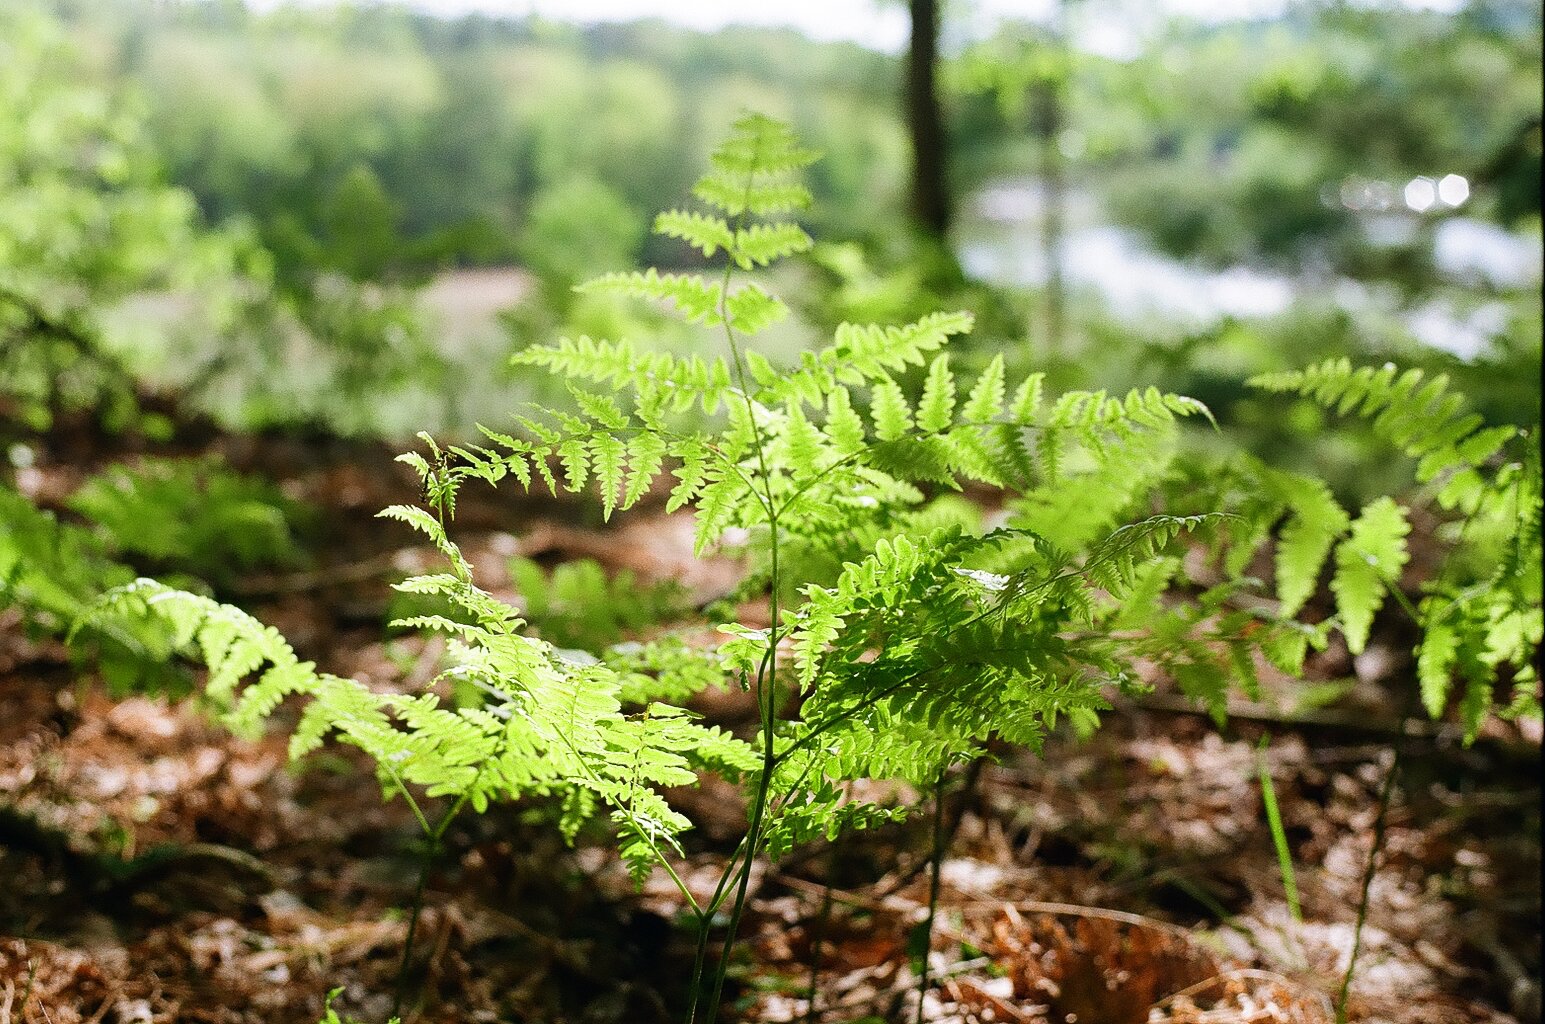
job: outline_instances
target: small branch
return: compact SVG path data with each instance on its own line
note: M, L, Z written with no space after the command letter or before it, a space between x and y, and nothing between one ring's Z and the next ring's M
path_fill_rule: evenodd
M940 894L942 865L948 841L944 810L943 794L945 779L945 770L941 769L934 788L934 817L932 835L931 866L928 905L921 951L922 967L919 985L915 1024L923 1024L925 1000L930 987L931 947Z
M832 873L835 868L835 846L831 848L832 861L828 866L828 875L814 929L812 931L809 950L809 975L806 1004L805 1021L809 1024L815 1020L818 992L818 985L822 962L821 946L824 941L833 903L833 890Z
M1365 713L1327 708L1307 708L1294 711L1284 711L1259 702L1229 699L1224 707L1227 718L1291 727L1310 727L1362 732L1376 735L1430 739L1447 742L1461 742L1465 731L1456 725L1411 718L1393 720L1372 718ZM1134 710L1209 717L1211 713L1191 699L1177 694L1153 693L1134 699L1117 699L1111 702L1116 710Z
M1352 949L1336 1003L1336 1024L1347 1024L1347 1004L1356 963L1360 952L1363 931L1369 904L1371 887L1384 841L1386 820L1399 767L1399 753L1397 749L1394 753L1380 793L1378 810L1374 825L1373 840L1363 876Z

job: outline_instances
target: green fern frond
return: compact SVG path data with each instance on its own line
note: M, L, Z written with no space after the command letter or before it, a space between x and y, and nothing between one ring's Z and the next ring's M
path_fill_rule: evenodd
M748 184L744 177L725 174L711 174L699 180L693 187L693 194L702 201L717 208L732 217L748 212L763 217L785 214L808 208L812 202L811 192L804 185L795 183Z
M723 218L695 212L674 210L660 213L656 218L653 229L655 233L684 241L700 251L705 258L712 257L718 250L731 250L736 241L734 232Z
M1004 410L1005 387L1003 355L996 355L974 384L962 411L962 417L967 423L982 424L995 420Z
M1381 607L1390 587L1399 585L1399 575L1408 558L1405 538L1410 528L1403 508L1389 498L1380 498L1365 506L1358 518L1352 522L1349 535L1336 549L1336 571L1331 584L1349 650L1355 655L1365 648L1374 613Z
M782 301L766 292L756 285L750 284L733 290L725 301L725 310L732 328L743 335L755 335L785 318L788 314L787 308Z
M578 339L561 339L556 346L532 347L514 355L511 361L519 365L540 366L559 376L610 384L619 389L630 387L642 392L662 394L679 412L699 403L705 413L714 413L734 390L728 365L721 356L706 360L701 357L677 358L668 353L639 351L629 342L598 341L582 336Z
M1348 359L1332 359L1305 370L1266 374L1252 378L1249 384L1270 392L1298 394L1342 415L1352 413L1372 421L1373 431L1418 461L1417 479L1424 484L1446 474L1451 478L1438 494L1442 507L1451 508L1474 497L1481 482L1475 471L1519 432L1510 426L1483 428L1482 416L1465 412L1465 399L1450 390L1447 375L1427 378L1419 368L1400 373L1394 365L1354 368Z
M873 389L871 415L873 419L875 436L881 441L896 441L912 430L913 424L911 408L900 388L893 380L885 379Z
M1350 526L1350 518L1322 481L1301 475L1273 474L1267 480L1275 486L1292 513L1281 533L1276 552L1277 587L1282 616L1294 616L1315 592L1320 573L1332 547Z
M947 352L933 358L917 410L916 424L919 430L927 432L940 432L952 424L956 397L954 379L949 369Z
M672 303L688 323L716 324L721 322L719 311L721 292L719 284L709 282L695 274L660 273L652 268L644 272L613 272L578 285L579 291L618 294Z
M814 243L811 238L800 226L790 223L756 224L736 232L731 246L727 247L740 268L748 270L758 266L766 266L787 256L808 251Z

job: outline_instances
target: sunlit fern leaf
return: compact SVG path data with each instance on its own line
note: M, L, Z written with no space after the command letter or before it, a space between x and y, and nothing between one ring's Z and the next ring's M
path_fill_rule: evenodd
M898 385L887 378L875 386L872 397L871 414L874 421L874 432L879 441L895 441L912 429L912 414L910 406Z
M740 230L735 233L731 251L738 264L744 269L767 265L790 255L808 251L814 243L809 235L797 225L789 223L757 224Z
M627 444L614 435L598 434L590 440L590 456L602 502L603 520L609 520L623 492L624 473L627 455Z
M954 377L949 368L947 353L942 353L932 361L925 383L924 390L918 406L916 422L919 430L930 432L942 431L952 424L956 398Z
M1461 637L1451 623L1440 621L1428 623L1418 648L1417 673L1423 705L1431 717L1438 718L1446 708L1451 688L1453 671L1458 661Z
M1354 654L1360 654L1366 645L1373 618L1392 586L1399 586L1400 573L1408 558L1405 538L1410 529L1403 508L1389 498L1379 498L1367 505L1351 526L1349 535L1336 549L1336 570L1331 583L1348 648Z
M697 356L678 358L668 353L640 351L630 342L597 341L583 335L577 339L561 339L556 346L540 346L527 349L511 357L516 364L541 366L560 376L610 384L619 389L628 388L661 393L679 410L699 403L706 413L714 413L733 390L729 366L721 356L707 359Z
M1005 393L1003 357L1001 353L994 357L973 386L961 414L965 421L971 423L986 423L995 419L1002 413Z
M620 294L672 303L686 322L713 325L722 322L719 308L722 295L721 285L707 281L695 274L660 273L652 268L644 272L614 272L591 280L579 286L580 291Z
M1283 616L1295 615L1315 592L1319 576L1332 547L1350 525L1350 518L1322 481L1299 475L1277 476L1284 498L1293 513L1281 532L1276 551L1277 590Z
M700 251L705 258L712 257L718 250L728 250L735 245L735 234L726 221L722 218L695 212L673 210L660 213L654 223L654 231L658 234L682 240Z
M788 316L788 309L780 300L764 291L753 283L734 290L726 300L725 307L731 326L737 331L746 335L755 335Z
M1251 379L1251 385L1271 392L1299 394L1341 414L1352 413L1372 421L1374 431L1418 460L1418 480L1425 483L1448 473L1475 482L1473 470L1487 462L1518 430L1504 426L1484 428L1481 416L1465 412L1465 399L1450 390L1446 375L1427 378L1419 368L1400 373L1394 365L1354 368L1348 359L1330 359L1306 370L1266 374ZM1452 507L1474 489L1454 487L1444 491L1444 507Z

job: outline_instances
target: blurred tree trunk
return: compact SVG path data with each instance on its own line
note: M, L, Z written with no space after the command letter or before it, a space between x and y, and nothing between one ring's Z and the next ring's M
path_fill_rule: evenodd
M1046 278L1043 300L1045 350L1048 355L1060 355L1063 347L1065 291L1062 252L1065 218L1065 175L1060 140L1064 119L1064 81L1059 73L1041 82L1036 90L1033 131L1039 137L1042 212L1041 239ZM1052 45L1061 48L1060 35L1055 37Z
M939 0L909 0L911 23L910 47L907 64L906 111L914 156L912 198L913 213L919 228L935 238L943 241L950 227L951 213L947 188L945 136L937 90Z

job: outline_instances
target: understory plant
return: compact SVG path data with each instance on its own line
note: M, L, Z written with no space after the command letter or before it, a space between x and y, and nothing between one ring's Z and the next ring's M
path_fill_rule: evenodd
M908 807L860 798L855 782L886 779L935 796L951 767L984 756L989 741L1035 749L1060 720L1090 730L1113 691L1138 693L1163 673L1221 717L1232 686L1253 695L1262 666L1294 674L1334 627L1360 646L1403 561L1404 516L1377 502L1354 520L1329 513L1323 486L1239 459L1201 488L1182 454L1181 420L1210 420L1200 402L1158 391L1044 393L1040 374L1009 381L1001 357L967 380L951 366L949 342L972 328L969 315L939 311L902 326L842 324L827 345L777 367L746 344L788 312L758 279L759 270L812 244L791 217L810 202L799 175L815 158L781 122L750 114L739 120L693 192L702 208L660 214L654 230L695 248L717 273L611 273L582 287L662 303L713 338L717 354L676 357L633 342L578 337L520 353L518 364L559 374L573 397L568 407L530 410L481 441L401 455L423 480L424 500L380 513L420 531L440 551L442 569L397 584L399 591L436 598L445 610L401 620L400 627L449 636L449 692L384 693L303 662L277 632L236 608L143 579L115 590L86 621L156 620L209 667L207 692L237 731L254 732L290 696L301 706L289 749L298 758L334 738L371 756L385 795L405 797L432 846L462 810L522 799L546 802L565 838L605 831L637 882L657 872L677 889L696 940L684 1019L715 1020L758 860L904 816ZM715 645L672 634L581 656L529 635L520 610L485 590L452 536L458 493L472 483L594 492L606 517L655 495L695 516L697 551L740 554L747 570L737 595L747 620L720 622ZM1473 566L1427 598L1424 685L1433 711L1442 711L1449 675L1493 679L1510 664L1516 694L1531 688L1527 647L1538 644L1539 583L1515 550L1499 563L1477 547ZM1450 431L1441 461L1473 532L1532 514L1538 553L1538 459L1501 470L1473 426ZM680 870L691 823L662 793L712 773L741 786L746 825L711 889L689 887ZM1342 399L1357 389L1368 412L1406 387L1394 378L1334 367L1262 383ZM686 705L706 686L740 687L755 699L757 726L740 736L703 722ZM1339 618L1309 625L1296 619L1332 548ZM1248 571L1275 537L1278 601L1262 600ZM957 495L965 487L992 497L993 513ZM1467 682L1466 701L1490 700L1487 684ZM423 797L446 801L433 815Z

